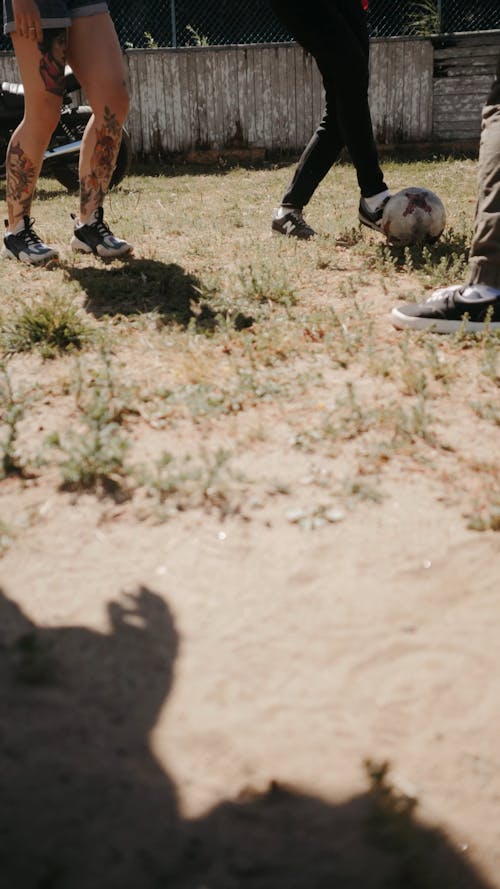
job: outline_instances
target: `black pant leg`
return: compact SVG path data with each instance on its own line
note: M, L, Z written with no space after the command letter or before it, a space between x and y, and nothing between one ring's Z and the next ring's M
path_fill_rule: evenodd
M326 100L326 113L320 125L301 157L292 181L283 199L285 205L300 207L305 206L319 184L338 157L343 147L347 146L356 169L358 181L362 194L367 197L386 189L374 140L368 100L369 42L365 17L360 0L287 0L272 0L274 9L298 42L314 56L323 78Z

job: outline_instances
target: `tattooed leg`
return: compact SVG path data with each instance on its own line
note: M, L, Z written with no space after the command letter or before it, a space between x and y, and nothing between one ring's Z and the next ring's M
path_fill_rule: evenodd
M64 74L67 56L67 34L66 30L56 29L48 29L43 32L43 41L39 45L41 56L39 67L40 75L47 91L61 97L64 95Z
M94 115L89 122L84 137L80 158L80 218L81 222L87 222L97 209L102 206L114 168L121 140L122 127L117 118L106 105L103 111L103 119L99 122ZM91 152L89 150L93 144Z
M53 131L59 120L63 87L64 63L66 55L66 31L44 31L44 40L40 45L19 37L15 32L12 37L24 87L25 99L25 117L11 137L7 153L6 164L7 183L6 194L10 231L26 216L30 215L33 196L45 151Z
M6 198L9 210L10 221L14 226L26 216L30 215L32 199L38 175L37 168L24 152L19 142L12 139L8 148L6 162L7 177L6 188Z

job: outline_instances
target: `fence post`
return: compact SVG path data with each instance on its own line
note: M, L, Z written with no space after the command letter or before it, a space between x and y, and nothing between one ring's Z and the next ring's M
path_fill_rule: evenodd
M442 32L442 0L437 0L437 6L438 28L438 33L441 34Z
M175 0L170 0L171 12L171 19L172 47L175 48L177 47L177 38L176 19L176 15Z

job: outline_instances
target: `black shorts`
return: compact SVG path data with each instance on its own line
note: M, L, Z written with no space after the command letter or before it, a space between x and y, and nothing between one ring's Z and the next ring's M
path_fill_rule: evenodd
M51 29L66 28L70 26L73 18L84 16L89 16L108 11L108 4L102 0L36 0L40 12L42 29ZM16 31L12 8L12 0L3 0L4 33L7 34Z

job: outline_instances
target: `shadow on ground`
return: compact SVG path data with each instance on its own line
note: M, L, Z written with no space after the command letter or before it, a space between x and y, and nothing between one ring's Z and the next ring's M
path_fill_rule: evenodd
M0 697L2 702L0 732L0 887L8 889L245 889L489 889L443 834L420 826L410 805L395 797L382 772L372 775L369 792L337 805L273 784L265 795L247 792L214 808L195 822L180 817L174 784L155 759L148 738L172 686L178 639L169 609L162 598L144 587L137 594L109 604L109 635L78 627L38 627L0 590Z
M69 264L65 266L65 273L69 279L76 280L86 295L84 305L85 311L97 318L119 316L130 316L155 313L164 325L175 323L183 328L193 324L196 329L210 333L218 326L223 308L220 304L217 292L208 288L196 277L188 273L180 265L149 259L132 259L126 262L95 266L80 266ZM231 320L235 329L241 330L254 323L251 317L238 313Z

